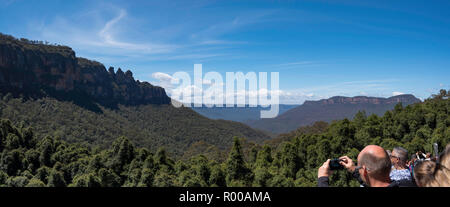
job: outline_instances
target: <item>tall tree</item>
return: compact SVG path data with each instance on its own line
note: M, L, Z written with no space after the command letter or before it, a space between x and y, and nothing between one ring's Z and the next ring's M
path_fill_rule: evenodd
M251 171L246 165L242 151L242 149L239 138L235 137L234 136L233 146L226 162L226 170L227 178L226 176L227 183L232 183L232 181L241 181L244 183L250 182L251 178Z

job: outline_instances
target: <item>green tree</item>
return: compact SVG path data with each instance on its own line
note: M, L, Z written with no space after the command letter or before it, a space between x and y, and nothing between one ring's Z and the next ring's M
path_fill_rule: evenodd
M65 183L63 172L59 171L57 171L53 169L54 170L51 170L49 175L48 182L47 186L50 187L65 187L66 185L66 181Z
M73 180L73 183L68 186L71 187L101 187L101 180L93 173L88 173L90 174L85 174L76 176Z
M51 156L54 152L54 140L50 137L46 136L39 144L39 151L41 152L40 155L39 159L41 163L41 165L44 165L50 167L53 165L51 158Z
M226 177L224 172L219 164L216 164L211 167L211 175L210 175L208 183L213 187L226 187Z
M121 183L120 177L117 175L110 169L101 168L98 173L101 187L120 187Z
M17 176L15 177L9 177L6 183L8 187L24 187L29 183L29 179L27 177L21 176Z
M164 166L160 169L159 169L155 175L153 183L154 188L155 187L170 187L174 186L174 184L175 176L171 174L171 173L167 166Z
M5 172L0 170L0 186L5 185L8 178L7 172L6 174Z
M143 168L145 169L142 169L140 182L139 182L138 186L141 187L152 187L154 179L154 174L152 170L148 168Z
M32 178L25 187L44 187L46 186L45 183L40 180L36 178Z
M130 163L134 158L135 154L135 148L134 146L127 138L123 137L119 137L119 138L115 140L112 146L111 156L111 160L110 165L114 172L120 175L121 173L124 169L126 165Z
M239 138L235 137L233 142L233 146L226 162L226 170L227 178L226 176L227 183L230 183L235 180L237 181L241 181L244 183L248 183L251 179L251 172L249 168L247 167L243 157L242 149L240 143Z

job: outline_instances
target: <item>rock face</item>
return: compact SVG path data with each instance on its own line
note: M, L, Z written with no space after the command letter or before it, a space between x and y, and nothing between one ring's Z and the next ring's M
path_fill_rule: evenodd
M107 71L105 67L100 63L82 58L76 57L75 53L71 48L64 46L47 45L23 39L18 40L10 36L0 34L0 93L6 93L19 94L32 97L41 96L51 96L59 99L70 100L83 105L89 106L93 106L97 103L109 107L114 107L118 104L128 105L151 104L169 104L171 100L166 94L163 88L154 86L146 82L134 81L133 74L129 71L124 72L119 68L116 73L112 67Z
M382 115L387 111L394 109L396 104L400 103L404 106L420 102L421 101L412 95L400 95L387 98L367 97L363 96L349 97L336 96L328 99L324 99L316 101L305 101L304 104L289 110L275 118L271 119L264 119L253 121L248 121L245 123L254 128L268 131L275 134L284 133L294 130L302 126L310 125L318 121L330 122L334 120L340 120L346 118L352 119L358 111L365 111L367 115L373 114Z

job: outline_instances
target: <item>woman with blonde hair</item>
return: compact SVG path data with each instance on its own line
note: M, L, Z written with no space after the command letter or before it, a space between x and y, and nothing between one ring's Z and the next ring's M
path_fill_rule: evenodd
M423 161L417 164L414 169L414 175L417 186L422 187L450 187L450 144L448 144L444 152L440 158L440 164L432 161Z

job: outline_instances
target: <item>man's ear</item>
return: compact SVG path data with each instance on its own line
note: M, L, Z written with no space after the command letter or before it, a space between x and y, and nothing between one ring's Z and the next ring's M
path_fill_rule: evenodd
M363 168L363 175L364 177L368 177L368 172L365 166Z
M360 174L361 178L363 178L364 183L369 186L370 186L370 181L368 176L368 172L364 166L362 168L362 173Z

